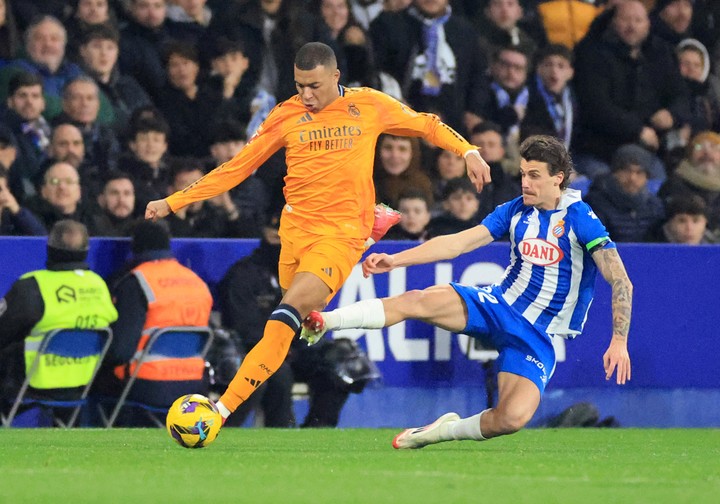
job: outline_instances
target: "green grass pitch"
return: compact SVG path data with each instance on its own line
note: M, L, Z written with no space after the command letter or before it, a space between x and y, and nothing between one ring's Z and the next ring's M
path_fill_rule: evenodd
M0 429L0 503L258 503L366 504L471 503L630 503L720 503L720 430L698 429L532 429L484 443L452 442L409 451L393 450L390 443L396 431L383 429L288 430L225 428L212 446L195 450L180 448L161 429Z

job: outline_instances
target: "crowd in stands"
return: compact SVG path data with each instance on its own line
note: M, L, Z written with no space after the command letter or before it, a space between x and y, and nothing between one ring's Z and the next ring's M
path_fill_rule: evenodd
M413 138L385 136L378 141L375 174L377 200L402 210L404 221L385 238L419 240L471 227L499 204L521 194L517 146L533 133L558 136L572 152L576 171L571 187L580 189L616 241L720 243L720 2L708 0L36 0L0 0L0 235L44 235L60 220L73 219L86 225L91 236L129 237L148 203L181 189L235 156L275 105L294 95L293 56L308 41L322 41L336 50L343 85L375 87L423 112L434 113L477 146L491 167L493 182L478 195L468 182L463 159ZM168 220L174 237L260 238L266 222L282 208L285 165L282 150L239 186L218 197L183 208Z

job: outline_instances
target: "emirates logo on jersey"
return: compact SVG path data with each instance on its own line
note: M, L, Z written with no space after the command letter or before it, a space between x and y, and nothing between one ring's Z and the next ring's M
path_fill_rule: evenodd
M562 260L564 255L561 249L556 245L540 238L530 238L521 241L518 245L519 251L523 258L534 265L543 266L548 266L556 264Z

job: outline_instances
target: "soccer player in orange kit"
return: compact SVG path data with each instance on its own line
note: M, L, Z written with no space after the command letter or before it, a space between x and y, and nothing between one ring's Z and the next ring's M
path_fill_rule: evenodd
M239 370L217 404L225 419L276 371L285 359L291 343L303 320L311 311L320 309L340 288L363 253L375 220L375 193L372 176L376 140L381 133L421 137L441 148L465 157L469 177L479 192L490 180L490 170L477 149L434 115L418 113L385 94L369 88L346 88L339 85L340 74L333 49L323 43L312 42L303 46L296 55L294 73L297 95L277 105L247 144L232 160L223 164L186 188L162 200L151 201L146 208L145 219L157 220L195 201L211 198L241 183L280 148L285 147L287 170L284 192L286 201L280 221L281 252L279 262L279 281L285 295L268 320L261 340L245 358Z

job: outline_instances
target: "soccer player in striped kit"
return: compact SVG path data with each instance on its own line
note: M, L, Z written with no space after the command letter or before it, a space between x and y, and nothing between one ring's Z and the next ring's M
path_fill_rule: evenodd
M627 347L632 305L632 286L620 257L605 228L588 205L581 200L579 191L567 188L572 162L562 142L551 136L531 136L520 147L521 160L522 196L499 206L476 227L451 235L441 236L396 254L370 254L363 263L364 275L388 272L394 268L447 260L475 250L509 233L512 257L503 278L498 284L485 287L466 286L454 283L410 291L391 298L366 300L326 313L311 312L304 322L301 337L314 344L327 330L350 328L382 328L409 319L418 319L457 333L465 333L498 350L498 405L464 419L455 413L447 413L425 427L406 429L394 438L393 445L397 449L415 448L450 440L483 440L516 432L525 426L538 408L542 394L554 370L555 358L550 336L574 337L581 333L594 292L595 279L598 269L612 288L613 333L603 358L606 380L615 373L617 384L625 384L631 377L631 365Z

